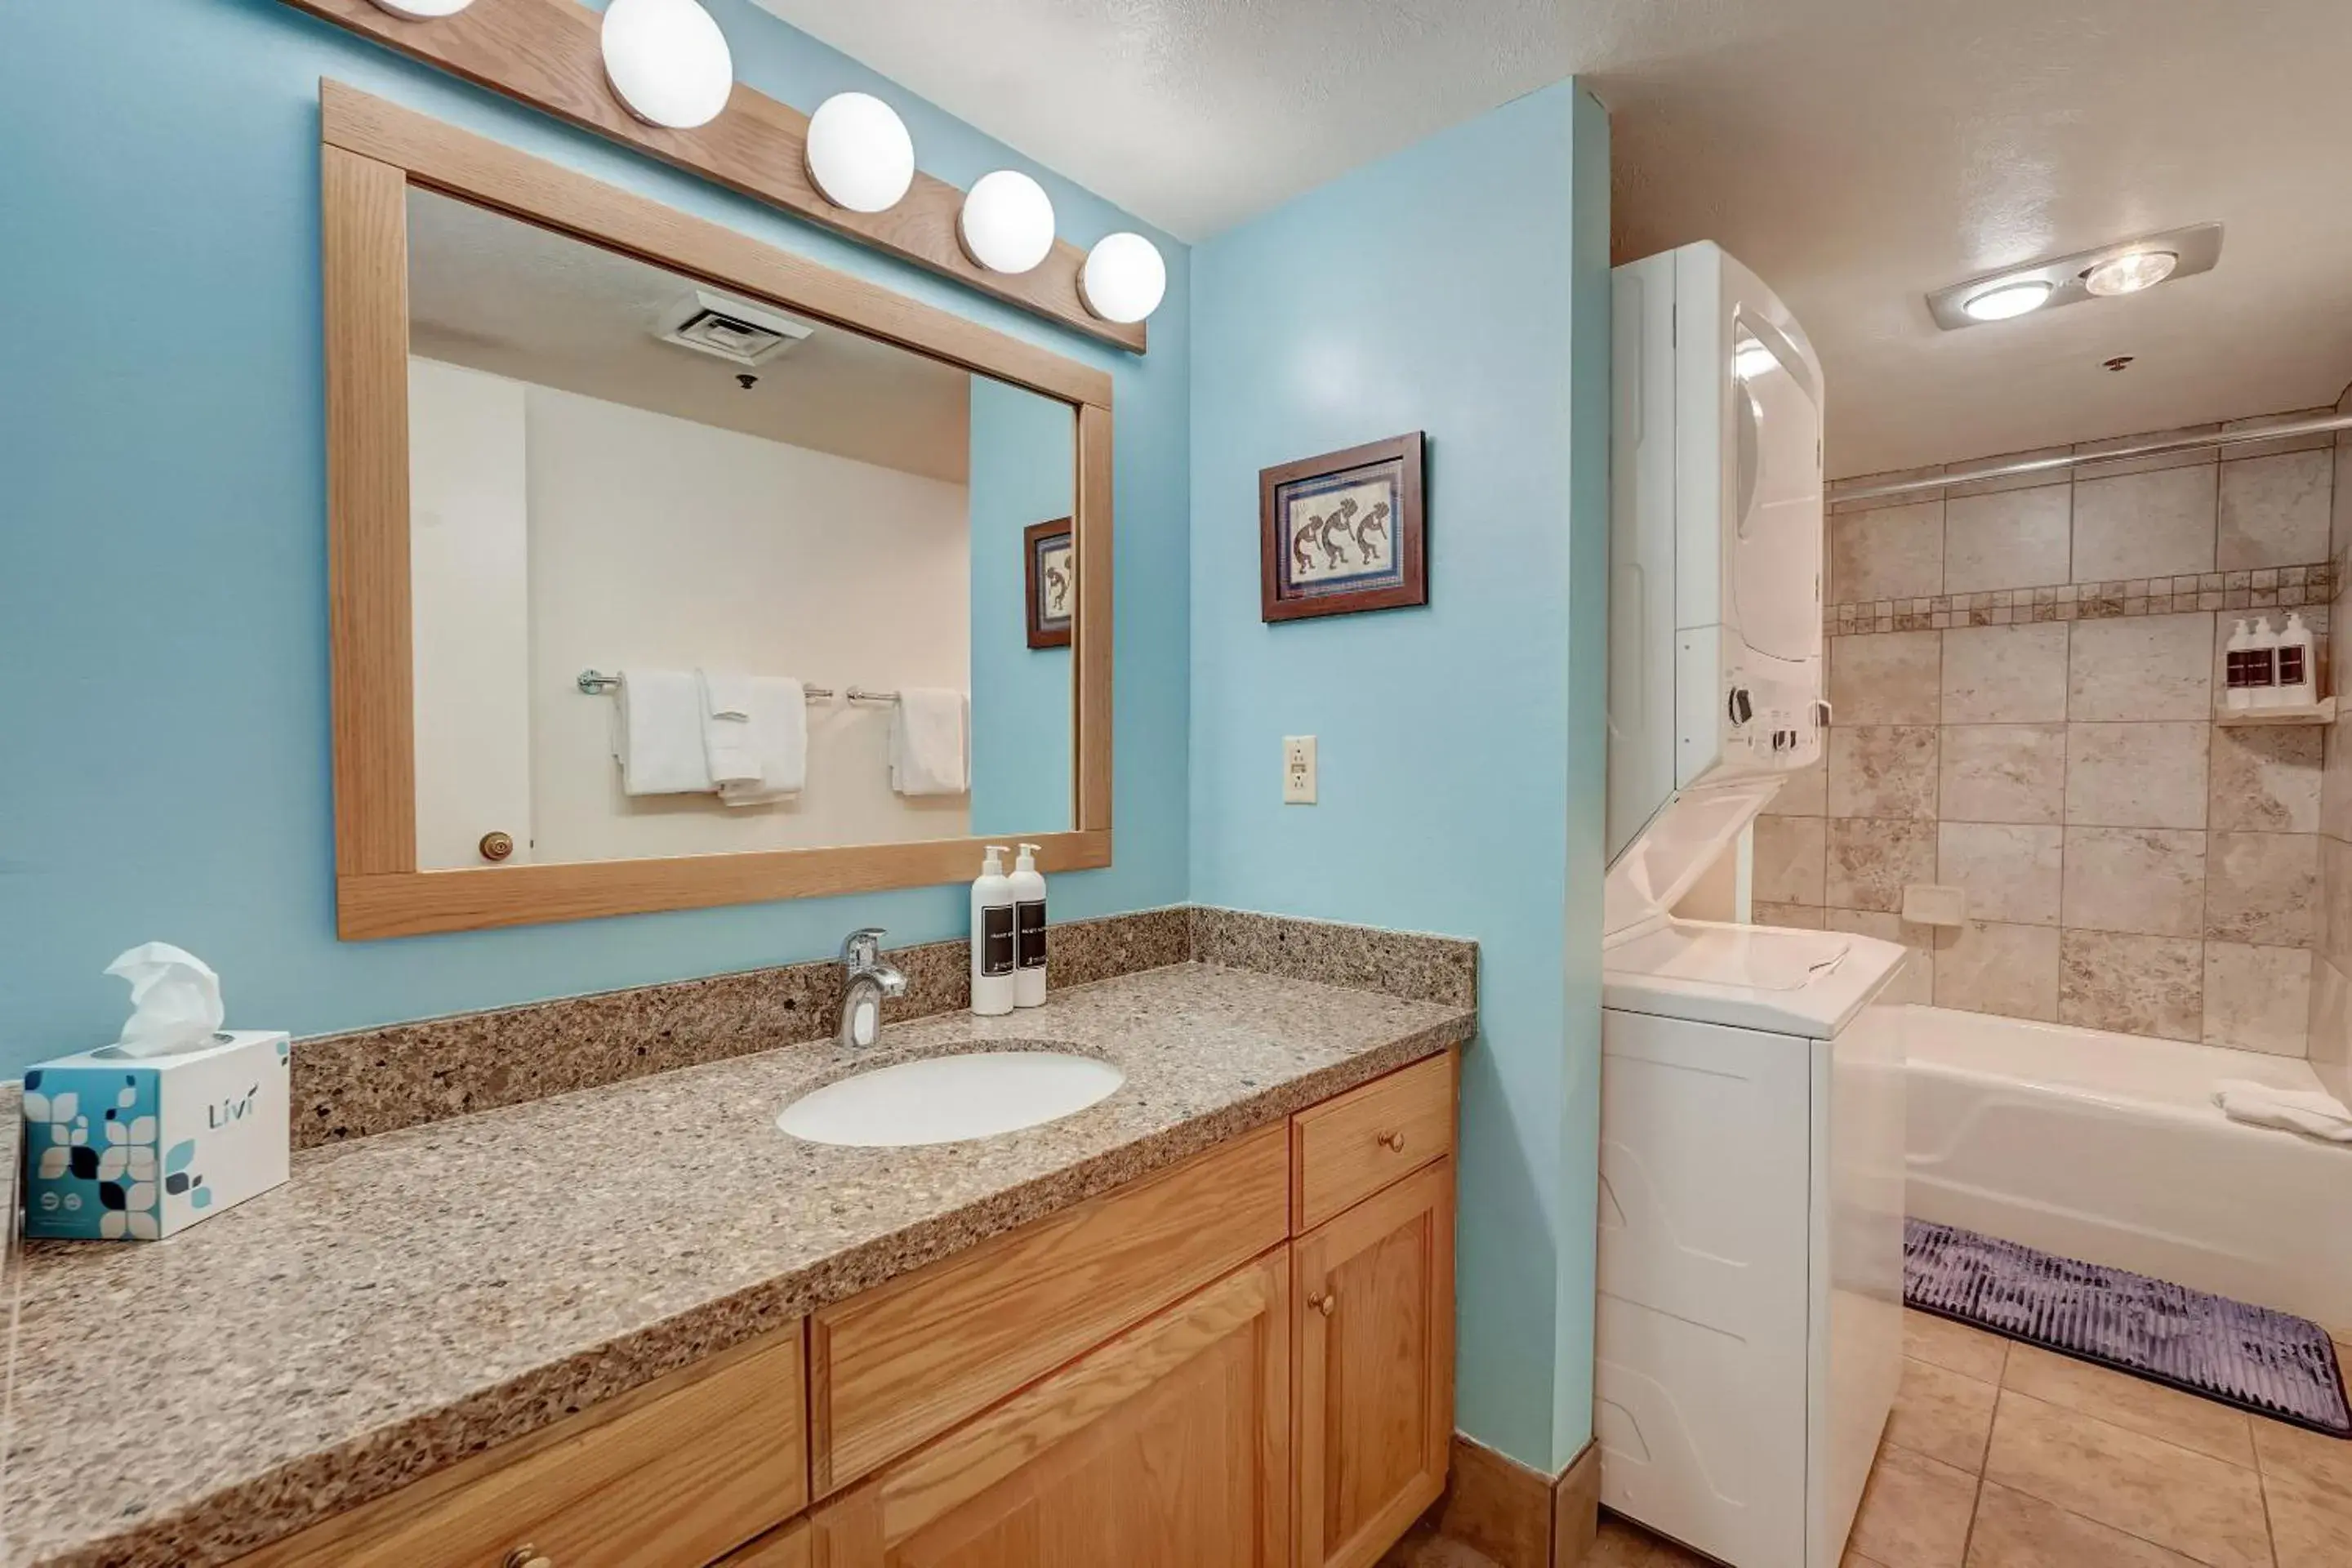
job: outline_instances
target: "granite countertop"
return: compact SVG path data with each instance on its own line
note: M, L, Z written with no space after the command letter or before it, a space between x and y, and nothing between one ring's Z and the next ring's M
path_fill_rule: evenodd
M160 1243L33 1243L25 1254L1 1532L12 1564L142 1565L215 1563L875 1284L1109 1188L1470 1037L1473 1010L1190 963L1058 992L1045 1007L991 1020L957 1013L890 1027L874 1050L853 1056L824 1041L769 1051L300 1152L290 1183ZM775 1130L773 1117L794 1094L856 1067L937 1053L971 1041L1048 1041L1116 1062L1127 1082L1102 1104L1045 1126L982 1141L905 1151L805 1144Z

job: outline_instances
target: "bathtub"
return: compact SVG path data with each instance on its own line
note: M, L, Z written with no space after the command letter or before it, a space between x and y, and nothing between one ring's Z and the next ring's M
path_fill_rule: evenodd
M2212 1084L2228 1077L2309 1090L2320 1083L2305 1060L1923 1006L1912 1007L1907 1049L1907 1209L1912 1215L2309 1317L2340 1331L2352 1326L2352 1149L2231 1123L2210 1101Z

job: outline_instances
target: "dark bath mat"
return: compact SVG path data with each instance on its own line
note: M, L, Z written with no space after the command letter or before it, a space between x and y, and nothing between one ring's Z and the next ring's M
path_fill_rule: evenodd
M2325 1329L2306 1320L2106 1267L2072 1260L1960 1228L1906 1220L1905 1295L1909 1306L2334 1436L2352 1438L2352 1420L2333 1342Z

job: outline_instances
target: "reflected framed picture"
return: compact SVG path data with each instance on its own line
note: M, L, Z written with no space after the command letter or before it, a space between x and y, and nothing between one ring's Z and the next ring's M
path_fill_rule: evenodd
M1031 648L1070 647L1076 602L1076 561L1072 521L1066 517L1034 524L1024 530L1027 643Z
M1413 433L1261 470L1262 619L1267 622L1428 604L1423 505L1423 433Z

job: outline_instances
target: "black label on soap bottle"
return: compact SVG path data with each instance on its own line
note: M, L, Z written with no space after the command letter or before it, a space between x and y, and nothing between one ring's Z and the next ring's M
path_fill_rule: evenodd
M1018 937L1018 967L1024 970L1041 969L1046 965L1046 907L1044 900L1020 901L1016 903Z
M1014 972L1017 959L1016 914L1013 905L988 906L983 910L982 945L982 973L989 976L1008 975Z

